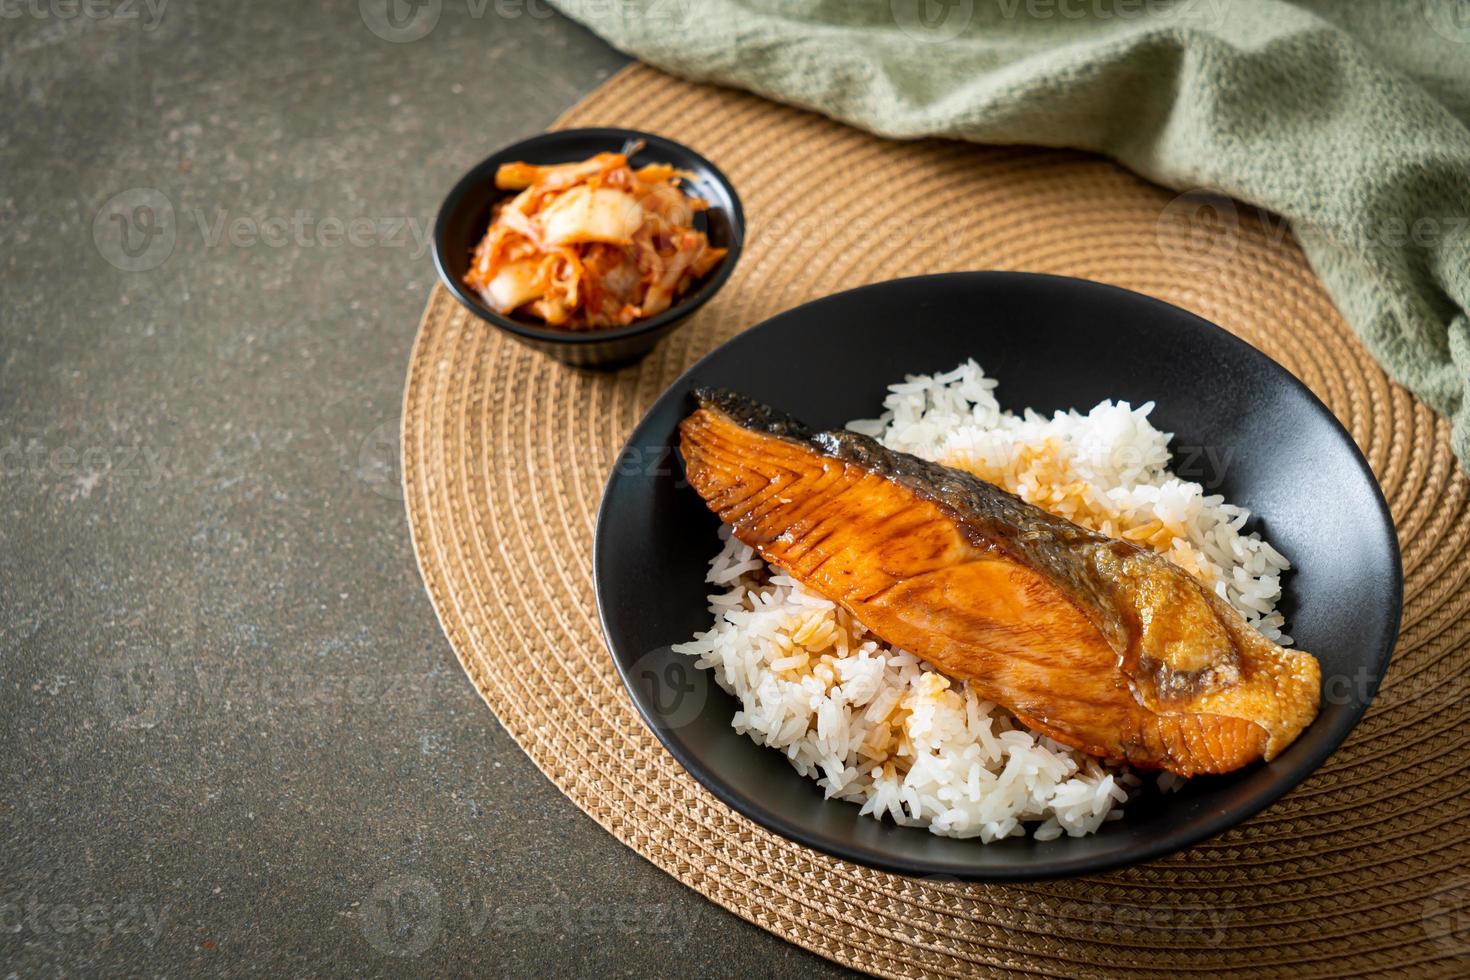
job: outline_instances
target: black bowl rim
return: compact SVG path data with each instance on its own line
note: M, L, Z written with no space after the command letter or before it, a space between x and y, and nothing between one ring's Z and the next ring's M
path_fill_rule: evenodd
M550 130L506 146L484 158L457 181L439 208L433 238L433 263L441 281L464 307L484 320L524 339L575 346L621 340L653 333L693 313L711 299L727 281L744 249L745 219L741 199L728 177L703 155L684 144L655 133L613 126ZM722 188L732 202L729 214L732 238L725 258L692 294L682 297L663 312L616 330L569 331L535 327L490 310L447 270L445 253L449 219L470 192L493 178L493 168L506 159L528 159L562 139L576 138L606 140L610 148L620 148L630 139L642 139L656 156L660 144L672 147L696 160Z
M594 532L593 564L595 597L605 645L641 718L675 759L718 799L739 813L783 837L839 859L911 877L943 876L961 880L996 882L1036 881L1107 872L1167 856L1209 839L1265 810L1307 779L1344 741L1370 707L1396 647L1402 615L1403 585L1401 550L1391 512L1377 480L1352 436L1326 405L1298 378L1268 355L1221 327L1185 309L1136 291L1087 279L1039 273L1000 271L963 271L887 280L824 296L773 315L723 343L687 369L657 396L624 444L624 454L640 443L651 416L670 392L687 386L688 378L751 331L769 329L796 311L844 295L882 289L896 282L938 281L962 278L997 281L1025 279L1041 284L1093 290L1098 296L1113 294L1154 305L1204 331L1216 333L1250 357L1259 358L1285 382L1307 397L1309 406L1337 433L1372 490L1389 543L1392 562L1391 622L1386 641L1378 652L1373 688L1355 715L1345 716L1319 749L1297 762L1276 785L1235 809L1224 809L1187 830L1163 835L1148 844L1123 853L1068 860L1044 859L1012 868L978 868L944 860L896 860L882 850L849 844L809 832L727 785L719 774L672 741L654 720L614 649L616 642L608 628L604 604L602 568L608 554L604 539L610 526L608 508L611 487L622 476L614 469L605 485Z

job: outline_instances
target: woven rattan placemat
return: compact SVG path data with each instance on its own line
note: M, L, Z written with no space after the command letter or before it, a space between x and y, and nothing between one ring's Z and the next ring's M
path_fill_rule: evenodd
M640 365L614 374L576 373L508 341L469 316L439 287L431 296L411 359L401 432L406 499L419 566L445 632L469 676L502 724L554 783L617 838L710 899L794 943L851 966L890 976L1032 973L1073 978L1138 970L1178 974L1323 976L1353 972L1450 975L1470 972L1470 680L1470 525L1466 479L1449 453L1446 424L1384 376L1340 318L1282 226L1232 205L1159 190L1104 160L1069 152L884 141L794 109L632 67L567 113L560 125L623 125L664 133L710 156L740 189L750 225L746 253L722 293ZM637 717L601 641L592 592L591 539L600 493L623 440L655 396L698 356L761 319L815 297L887 277L963 269L1033 270L1091 278L1145 292L1199 313L1261 348L1304 380L1350 428L1382 483L1399 527L1407 584L1402 637L1378 701L1344 747L1287 799L1222 837L1163 861L1096 878L1007 887L910 880L833 860L769 834L716 802L665 751Z

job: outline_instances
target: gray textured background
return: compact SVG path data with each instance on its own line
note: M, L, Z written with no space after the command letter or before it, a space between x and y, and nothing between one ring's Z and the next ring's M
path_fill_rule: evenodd
M8 0L0 26L0 291L0 975L229 973L750 975L841 972L718 909L624 848L566 801L517 749L475 695L439 631L414 566L397 480L396 433L406 358L433 275L426 240L440 198L462 171L500 145L538 131L625 59L536 0L442 0L390 24L386 1L240 4L181 0Z

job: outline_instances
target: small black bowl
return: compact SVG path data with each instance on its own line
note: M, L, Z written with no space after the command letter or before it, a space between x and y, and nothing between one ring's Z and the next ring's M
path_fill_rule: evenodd
M457 299L474 314L532 348L573 366L607 368L622 366L642 358L661 339L706 302L725 284L741 254L745 232L743 209L732 184L710 161L682 144L647 132L617 128L584 128L548 132L504 148L477 165L460 180L446 198L438 214L433 241L435 266L442 281ZM683 185L687 193L705 199L710 208L696 216L695 227L705 232L712 246L729 249L719 265L664 312L624 327L592 331L560 331L529 320L503 315L490 308L464 281L475 248L487 232L493 205L511 194L495 187L495 174L502 163L522 161L540 165L575 162L602 152L619 152L638 139L645 145L629 159L634 166L665 162L695 175Z
M1215 835L1262 810L1304 780L1336 749L1365 712L1389 663L1403 602L1400 558L1392 519L1369 467L1340 423L1300 381L1256 349L1191 313L1137 293L1083 280L1016 273L959 273L886 282L838 294L793 309L740 334L693 366L657 400L631 436L607 486L598 519L593 563L599 613L608 646L640 713L678 761L725 803L776 833L847 860L906 874L1000 881L1094 873L1162 856ZM695 385L729 386L822 428L879 415L886 387L909 373L943 372L972 356L999 382L998 399L1009 410L1087 409L1105 398L1157 403L1150 421L1173 435L1174 471L1253 511L1253 525L1293 562L1280 606L1298 646L1318 656L1324 680L1321 714L1280 757L1227 775L1192 779L1178 794L1147 792L1095 835L1042 842L1016 837L990 844L945 838L861 816L855 804L825 800L817 784L796 774L781 753L758 746L729 725L738 703L669 647L708 627L706 564L718 548L718 521L685 482L677 453L677 423L693 409L689 392Z

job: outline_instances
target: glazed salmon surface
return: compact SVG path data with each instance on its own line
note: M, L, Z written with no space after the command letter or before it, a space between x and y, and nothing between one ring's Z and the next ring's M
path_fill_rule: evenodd
M1281 752L1317 714L1321 674L1314 656L1280 647L1260 635L1235 610L1192 577L1154 552L1085 529L1040 510L977 477L886 448L852 432L811 432L794 419L731 392L699 389L699 408L680 424L680 448L690 483L740 540L811 590L843 606L882 641L913 653L1036 730L1092 755L1185 775L1226 772Z

